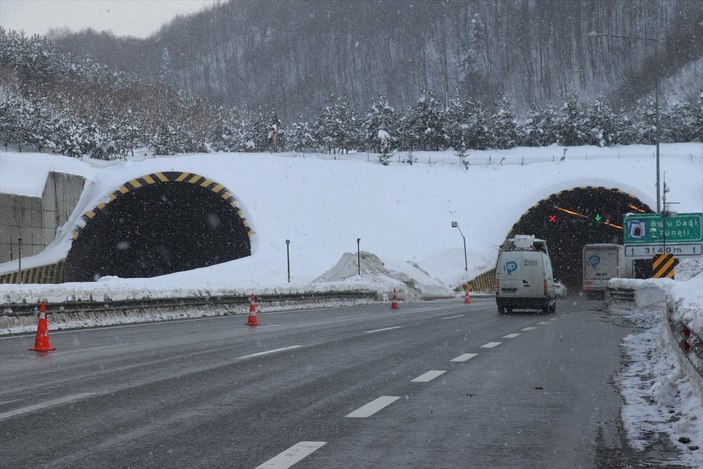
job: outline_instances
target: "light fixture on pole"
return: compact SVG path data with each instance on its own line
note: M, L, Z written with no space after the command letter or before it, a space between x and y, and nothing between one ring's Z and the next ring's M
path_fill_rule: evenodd
M451 221L451 226L458 229L461 236L463 240L464 255L465 265L465 270L468 271L467 253L466 246L466 239L463 234L458 224L459 223L455 221Z
M655 68L654 72L655 84L655 139L656 181L656 213L661 213L662 207L661 208L660 169L660 134L659 111L659 70L658 47L658 39L654 37L607 34L590 31L587 35L592 38L614 38L634 40L640 40L654 43L654 54Z

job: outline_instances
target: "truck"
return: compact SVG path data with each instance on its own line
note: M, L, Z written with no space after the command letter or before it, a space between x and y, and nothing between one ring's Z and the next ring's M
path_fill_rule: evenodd
M623 246L617 244L598 243L594 244L587 244L583 247L582 254L583 276L582 289L586 296L600 298L604 297L608 282L612 278L628 278L632 277L631 268L626 259Z

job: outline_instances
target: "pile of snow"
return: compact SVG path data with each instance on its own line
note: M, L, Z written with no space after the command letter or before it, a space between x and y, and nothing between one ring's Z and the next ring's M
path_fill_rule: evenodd
M674 305L672 319L676 321L680 321L703 338L703 258L693 258L680 263L676 270L676 276L678 280L672 283L668 296L669 303Z
M368 286L369 281L376 286L377 291L386 292L395 289L407 300L427 299L432 298L451 297L455 296L452 290L438 280L433 278L416 264L408 262L386 266L376 255L365 251L361 251L357 254L351 253L345 253L334 267L316 279L313 283L321 283L334 284L346 287L356 282L360 286Z

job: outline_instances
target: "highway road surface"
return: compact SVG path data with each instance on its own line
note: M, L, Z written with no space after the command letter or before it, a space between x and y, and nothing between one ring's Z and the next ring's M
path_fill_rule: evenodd
M610 319L597 302L569 298L558 302L556 314L517 313L499 316L493 299L476 299L468 306L462 300L405 304L393 311L388 303L301 311L258 313L259 327L245 326L246 315L49 333L54 352L32 353L33 335L0 338L0 466L8 468L130 468L151 467L186 468L566 468L617 467L623 454L619 415L621 399L611 380L621 364L619 342L634 329Z

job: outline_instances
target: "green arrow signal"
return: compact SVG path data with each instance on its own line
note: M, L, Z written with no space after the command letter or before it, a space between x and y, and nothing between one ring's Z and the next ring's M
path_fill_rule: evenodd
M600 214L596 214L595 216L595 220L597 221L601 221L602 218Z

